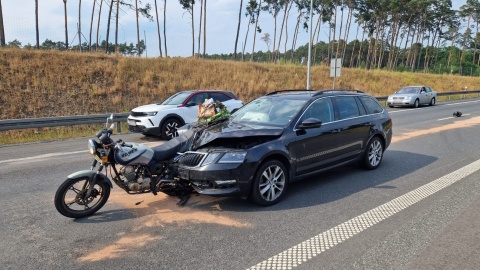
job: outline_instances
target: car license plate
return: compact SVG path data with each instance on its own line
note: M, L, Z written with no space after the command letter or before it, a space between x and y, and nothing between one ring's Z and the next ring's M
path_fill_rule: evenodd
M128 125L135 126L136 126L136 122L133 120L128 120L127 119Z
M179 168L178 170L179 176L180 178L185 180L189 180L189 171L184 169Z

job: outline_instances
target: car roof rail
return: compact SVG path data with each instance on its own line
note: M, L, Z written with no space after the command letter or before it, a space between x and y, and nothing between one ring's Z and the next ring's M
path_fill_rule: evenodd
M331 89L329 90L321 90L317 91L317 93L313 96L321 95L325 93L329 93L344 92L362 93L364 93L363 91L351 89Z
M281 93L286 92L302 92L315 91L315 92L318 90L314 90L300 89L292 89L288 90L279 90L266 94L268 97L268 95L272 95Z

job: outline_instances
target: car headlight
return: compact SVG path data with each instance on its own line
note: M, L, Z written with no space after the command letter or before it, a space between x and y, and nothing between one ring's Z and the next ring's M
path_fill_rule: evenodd
M201 166L210 164L215 161L215 159L221 154L219 153L209 153L205 159L202 163Z
M159 111L155 111L153 112L146 112L146 115L149 116L155 116L158 112Z
M406 101L408 101L412 99L412 97L411 96L407 96L403 99Z
M246 152L227 152L222 156L218 162L219 163L243 163L245 159L246 155Z

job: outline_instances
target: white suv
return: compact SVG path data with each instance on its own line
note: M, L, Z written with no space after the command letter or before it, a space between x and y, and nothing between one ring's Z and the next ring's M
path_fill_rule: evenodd
M174 137L178 136L177 129L185 124L196 122L198 114L198 105L211 98L215 101L220 101L227 107L230 112L235 109L242 107L243 103L236 95L229 91L221 90L192 90L179 92L171 96L159 104L151 104L138 107L133 109L127 121L129 126L129 130L133 132L139 132L148 135L152 135L159 136L163 139L168 140Z

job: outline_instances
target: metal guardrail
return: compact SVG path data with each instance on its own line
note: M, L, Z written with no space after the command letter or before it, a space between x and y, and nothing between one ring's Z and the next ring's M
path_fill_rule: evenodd
M0 131L20 129L50 127L63 126L87 124L104 123L106 122L106 118L112 114L97 114L95 115L84 115L72 116L52 117L34 118L14 119L0 120ZM468 94L477 94L477 99L479 96L480 90L474 90L470 91L463 91L447 92L437 93L437 96L448 96L449 101L452 96L456 96L460 95L464 97ZM114 113L114 122L120 123L126 121L130 113ZM375 97L380 101L386 101L389 96L383 96L381 97ZM117 128L120 133L120 124L117 124Z
M9 130L20 129L37 128L48 127L65 126L86 124L105 123L107 118L112 114L97 114L95 115L89 115L67 116L55 117L33 118L16 119L0 120L0 131ZM130 113L115 113L113 119L114 122L122 122L126 121ZM117 129L121 126L117 123Z

